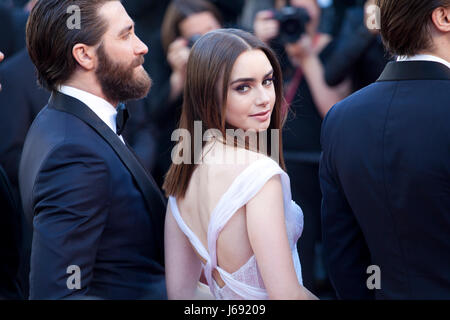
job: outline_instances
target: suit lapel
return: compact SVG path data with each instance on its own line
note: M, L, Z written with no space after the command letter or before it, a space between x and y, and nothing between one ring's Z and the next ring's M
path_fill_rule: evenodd
M427 61L404 61L400 62L389 62L386 66L380 77L377 81L390 81L413 80L450 80L450 69L443 64L437 62Z
M119 138L92 110L79 100L55 91L51 96L48 107L71 114L75 116L87 124L94 130L108 143L118 156L134 178L145 200L150 216L152 222L155 241L160 251L159 253L161 260L163 257L163 240L164 218L166 207L166 202L153 178L148 174L135 155Z

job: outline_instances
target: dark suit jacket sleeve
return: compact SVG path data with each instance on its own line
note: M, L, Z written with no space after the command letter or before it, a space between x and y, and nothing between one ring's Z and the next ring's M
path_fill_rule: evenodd
M97 156L95 150L90 150L85 146L68 143L55 147L41 168L40 173L36 180L33 192L33 203L35 215L33 223L34 229L31 261L30 294L30 299L50 299L83 298L89 294L89 288L93 275L93 269L96 259L96 254L107 217L110 203L110 184L107 166L100 156ZM81 272L81 289L69 290L66 282L72 274L67 273L68 266L77 265Z
M0 95L0 103L2 115L0 119L0 135L2 138L0 145L0 153L2 156L1 162L13 185L18 186L17 175L21 152L29 126L31 125L34 115L31 114L31 109L24 93L24 88L11 83L14 80L3 77L10 71L4 72L4 68L0 68L0 76L3 89Z
M330 279L339 299L374 299L374 292L367 288L366 282L370 274L366 273L368 265L371 265L369 252L363 235L357 221L347 200L340 186L333 164L334 159L331 150L337 146L331 146L331 140L334 134L330 117L331 110L323 122L322 133L322 142L323 152L321 157L319 173L321 189L323 194L322 205L322 230L325 259L326 265L329 273Z
M49 96L49 92L43 89L38 87L35 74L35 68L30 59L26 50L26 48L0 65L0 82L2 85L2 90L0 94L0 110L2 115L0 118L0 135L1 139L0 148L0 161L14 189L18 191L18 173L21 154L25 139L28 131L35 117L38 113L47 103Z

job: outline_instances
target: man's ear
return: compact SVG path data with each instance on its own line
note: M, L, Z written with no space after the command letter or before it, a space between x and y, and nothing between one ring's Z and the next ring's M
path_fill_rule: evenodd
M88 46L84 44L77 44L73 47L72 54L73 56L80 66L86 70L89 71L95 68L96 55L95 52L96 52L94 47Z
M433 23L437 30L441 31L442 32L450 32L450 7L440 7L436 9L435 9L432 14L432 19Z

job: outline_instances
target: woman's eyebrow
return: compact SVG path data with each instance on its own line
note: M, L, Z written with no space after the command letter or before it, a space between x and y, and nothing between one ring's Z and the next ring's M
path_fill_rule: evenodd
M238 82L254 82L256 81L255 78L240 78L238 79L237 79L231 82L230 85L231 85ZM265 74L263 78L265 78L271 75L274 71L272 69L271 71L266 74Z

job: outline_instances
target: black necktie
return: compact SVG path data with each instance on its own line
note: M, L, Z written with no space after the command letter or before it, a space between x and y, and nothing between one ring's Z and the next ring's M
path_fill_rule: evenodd
M125 127L126 123L129 118L129 114L127 109L125 105L123 103L119 103L119 104L117 107L116 126L116 131L117 135L121 135Z

